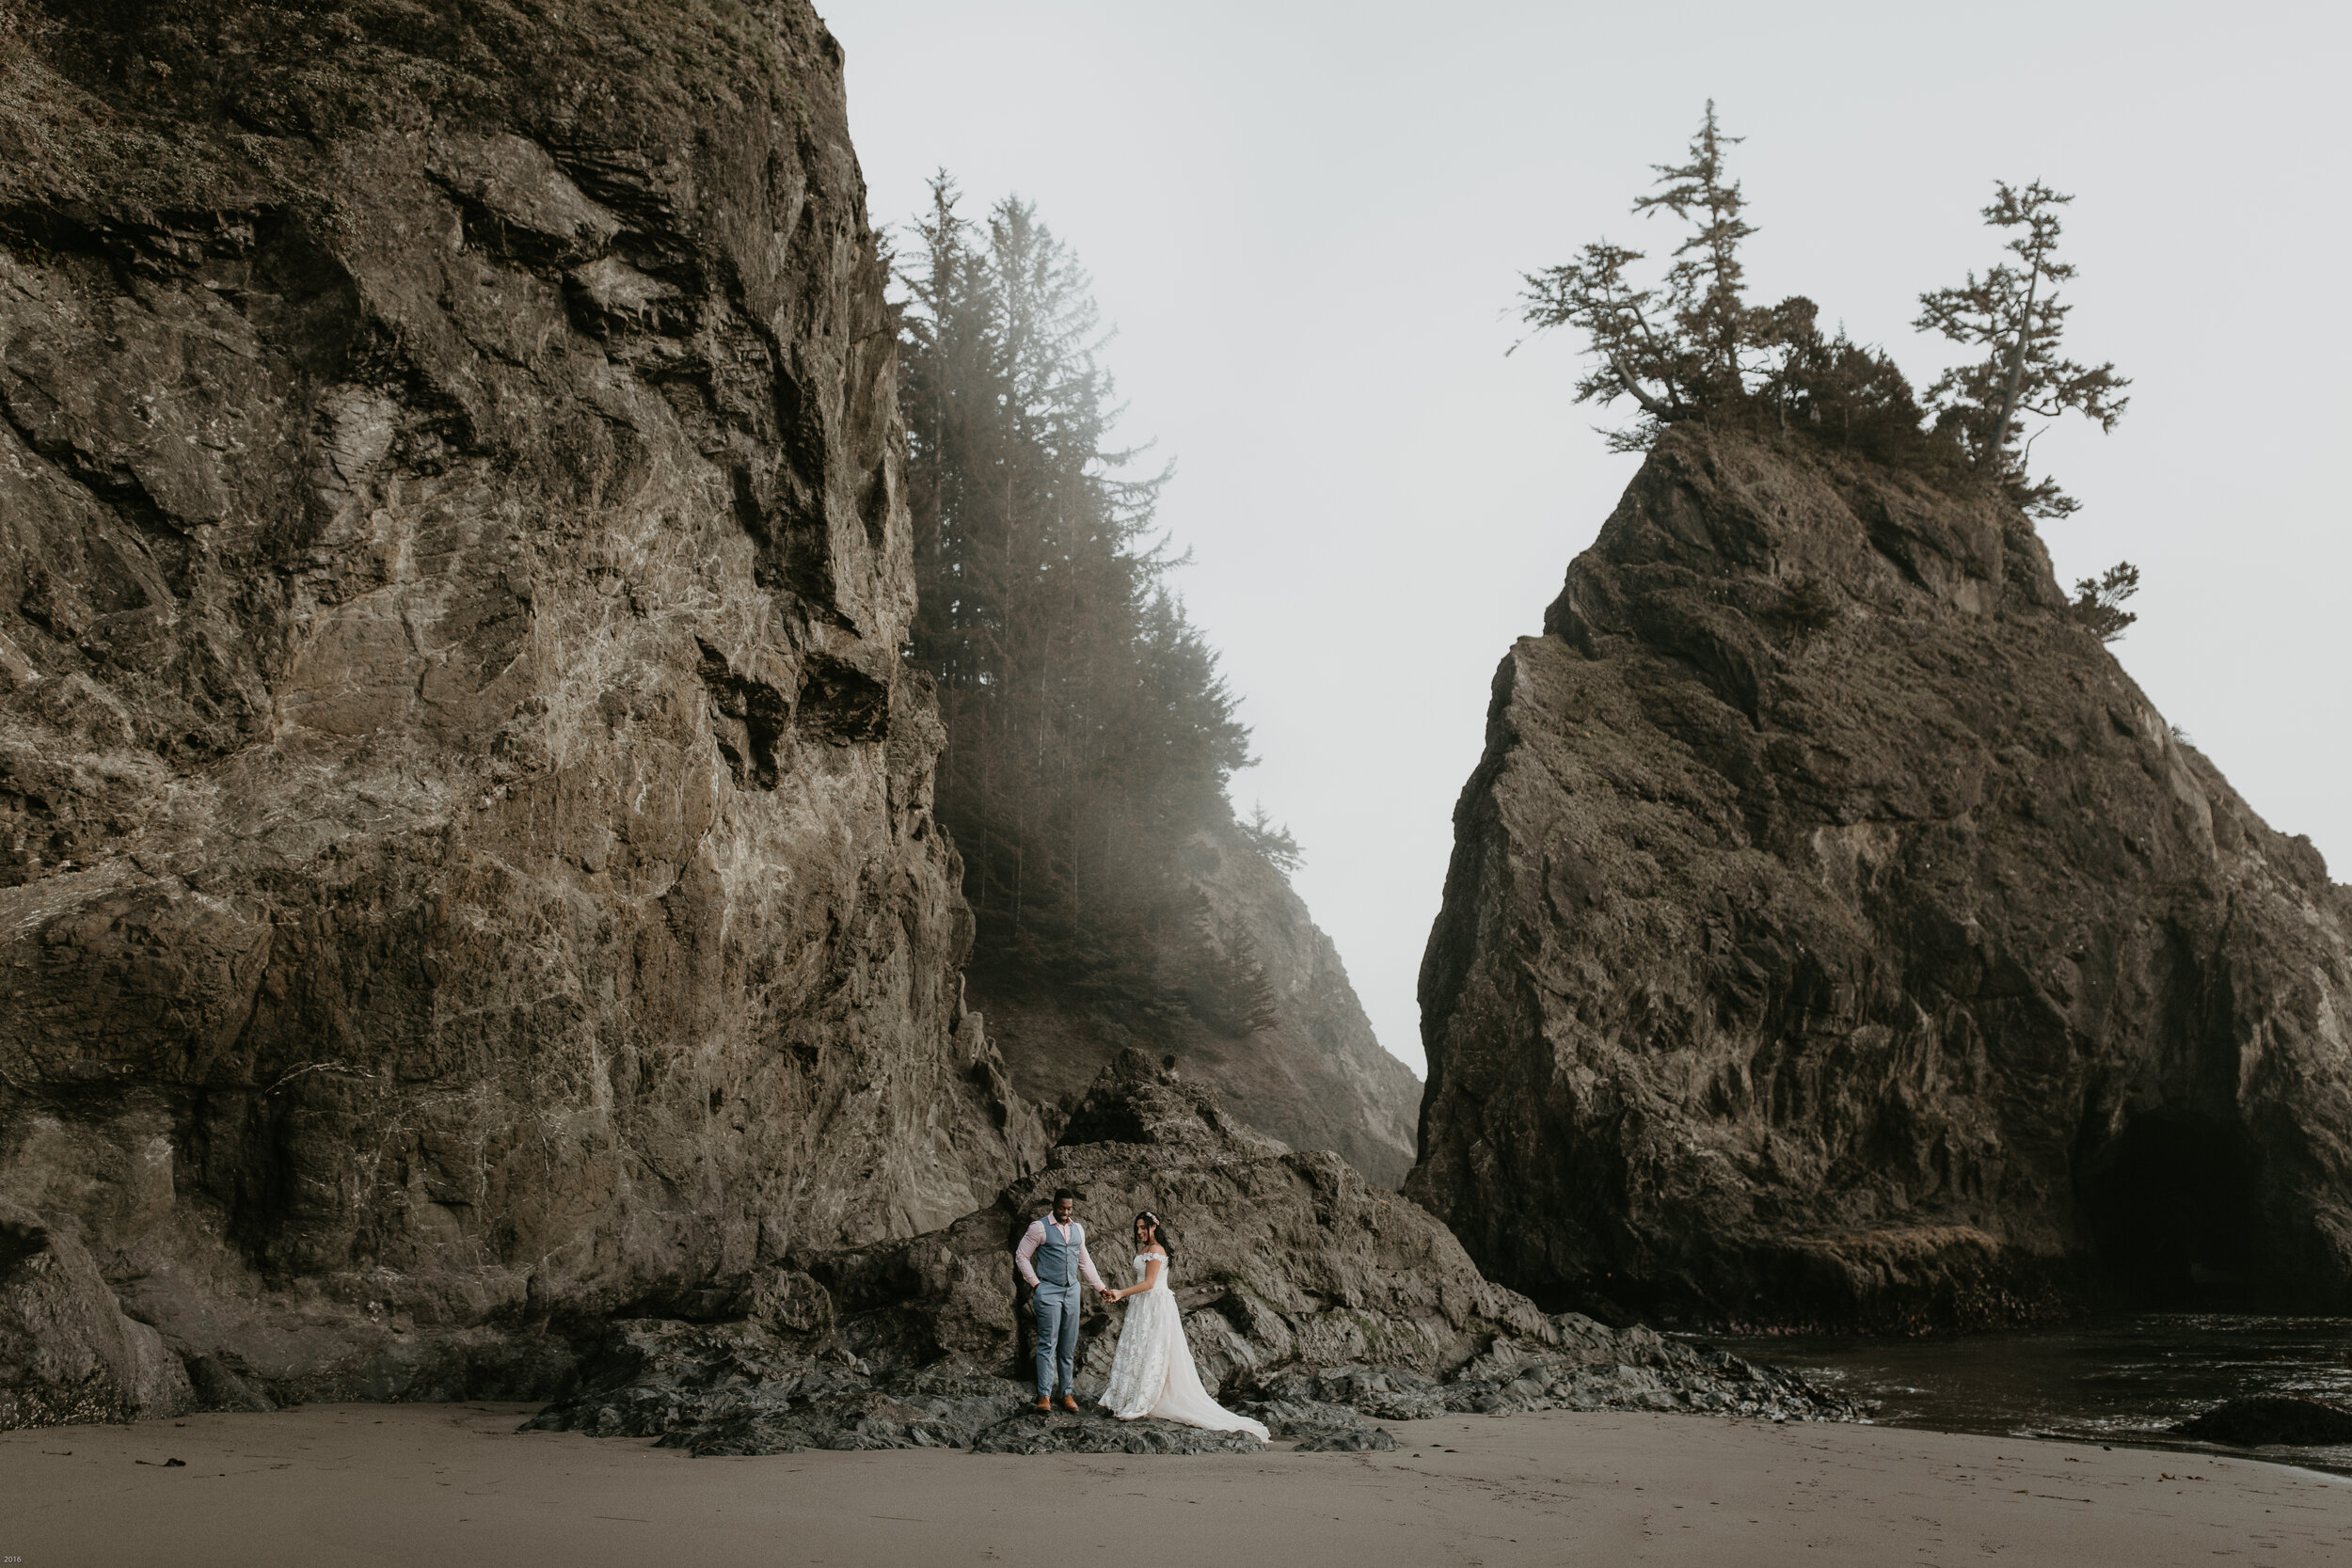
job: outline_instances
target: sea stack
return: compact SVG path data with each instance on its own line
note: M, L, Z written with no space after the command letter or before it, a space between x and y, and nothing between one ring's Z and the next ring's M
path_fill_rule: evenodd
M2271 831L2074 616L2028 518L1963 474L1912 474L1789 434L1670 428L1547 613L1543 635L1519 640L1496 674L1485 755L1456 806L1456 847L1419 984L1429 1065L1420 1163L1405 1189L1447 1221L1488 1275L1544 1303L1692 1323L1903 1329L2029 1321L2099 1301L2185 1301L2208 1291L2343 1309L2352 1304L2352 899L2309 842Z

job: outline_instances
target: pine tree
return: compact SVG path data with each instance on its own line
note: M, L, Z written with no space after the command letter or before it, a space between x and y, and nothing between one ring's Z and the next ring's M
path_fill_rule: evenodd
M2001 481L2018 502L2040 516L2063 516L2079 505L2049 481L2029 482L2020 439L2019 416L2031 414L2053 419L2074 410L2110 432L2129 403L2121 393L2131 383L2117 374L2112 362L2092 368L2060 357L2058 351L2071 306L2058 301L2058 287L2076 277L2074 265L2055 260L2061 230L2059 210L2074 199L2036 182L2021 189L1996 182L1996 198L1982 211L1988 227L2022 230L2006 244L2019 262L1995 264L1980 279L1972 270L1962 286L1923 293L1915 327L1987 352L1985 358L1947 372L1929 390L1928 401L1968 447L1977 469Z
M1653 166L1662 189L1635 200L1632 211L1647 215L1665 210L1692 227L1691 233L1677 248L1666 277L1667 295L1678 334L1694 364L1685 372L1700 402L1725 402L1744 392L1745 356L1754 340L1755 324L1743 302L1744 272L1739 246L1757 230L1741 216L1745 205L1740 183L1726 178L1725 149L1745 139L1722 135L1712 99L1682 166Z
M1195 889L1190 899L1192 912L1190 950L1185 956L1184 1000L1192 1015L1221 1034L1239 1038L1274 1027L1281 1020L1280 998L1246 927L1220 922L1209 899Z
M1696 381L1694 357L1677 331L1657 290L1636 287L1627 274L1630 264L1645 259L1645 254L1602 240L1586 244L1579 261L1523 275L1522 317L1537 334L1562 325L1581 329L1595 364L1578 382L1574 400L1608 406L1622 398L1633 400L1645 416L1629 429L1606 433L1613 451L1640 451L1653 443L1663 425L1696 416L1701 407L1685 393Z
M2076 596L2071 608L2076 620L2104 642L2114 642L2138 619L2136 613L2121 609L2122 601L2138 592L2140 571L2130 562L2120 562L2098 578L2078 579Z
M1728 176L1727 150L1743 139L1724 134L1711 99L1682 163L1654 166L1656 190L1634 200L1631 211L1648 217L1667 212L1689 227L1657 286L1637 284L1632 269L1646 254L1601 239L1585 245L1575 261L1523 275L1521 316L1536 335L1564 325L1580 329L1595 364L1577 384L1576 400L1607 405L1629 398L1643 412L1632 427L1607 433L1613 451L1645 451L1667 424L1746 405L1814 333L1812 302L1796 297L1766 309L1747 307L1741 245L1758 230L1747 221L1741 186Z
M1271 819L1262 801L1254 803L1251 817L1235 822L1240 834L1263 858L1287 875L1299 869L1305 859L1302 847L1285 826L1277 824Z

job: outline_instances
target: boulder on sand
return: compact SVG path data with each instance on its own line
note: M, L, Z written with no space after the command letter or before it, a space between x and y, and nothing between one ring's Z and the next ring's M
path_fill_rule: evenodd
M155 1328L126 1317L87 1249L73 1236L18 1205L0 1203L0 1430L72 1422L119 1421L175 1413L193 1402L193 1392L181 1360L167 1349Z
M2263 1395L2232 1400L2171 1429L2176 1434L2239 1447L2276 1445L2309 1446L2352 1444L2352 1410L2308 1397L2286 1395Z

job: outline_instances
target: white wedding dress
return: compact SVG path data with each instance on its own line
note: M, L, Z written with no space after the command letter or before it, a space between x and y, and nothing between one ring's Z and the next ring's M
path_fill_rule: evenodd
M1268 1430L1259 1421L1225 1410L1210 1396L1201 1382L1184 1334L1180 1311L1169 1287L1169 1268L1164 1259L1136 1256L1133 1260L1137 1283L1142 1281L1152 1261L1163 1262L1158 1282L1125 1298L1126 1312L1109 1377L1099 1402L1120 1420L1150 1417L1209 1430L1248 1432L1265 1441Z

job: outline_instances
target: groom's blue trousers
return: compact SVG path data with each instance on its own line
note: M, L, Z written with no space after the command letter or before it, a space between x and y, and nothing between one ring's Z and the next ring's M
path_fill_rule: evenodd
M1074 1393L1074 1372L1081 1307L1080 1287L1041 1282L1033 1292L1037 1317L1036 1362L1040 1397Z

